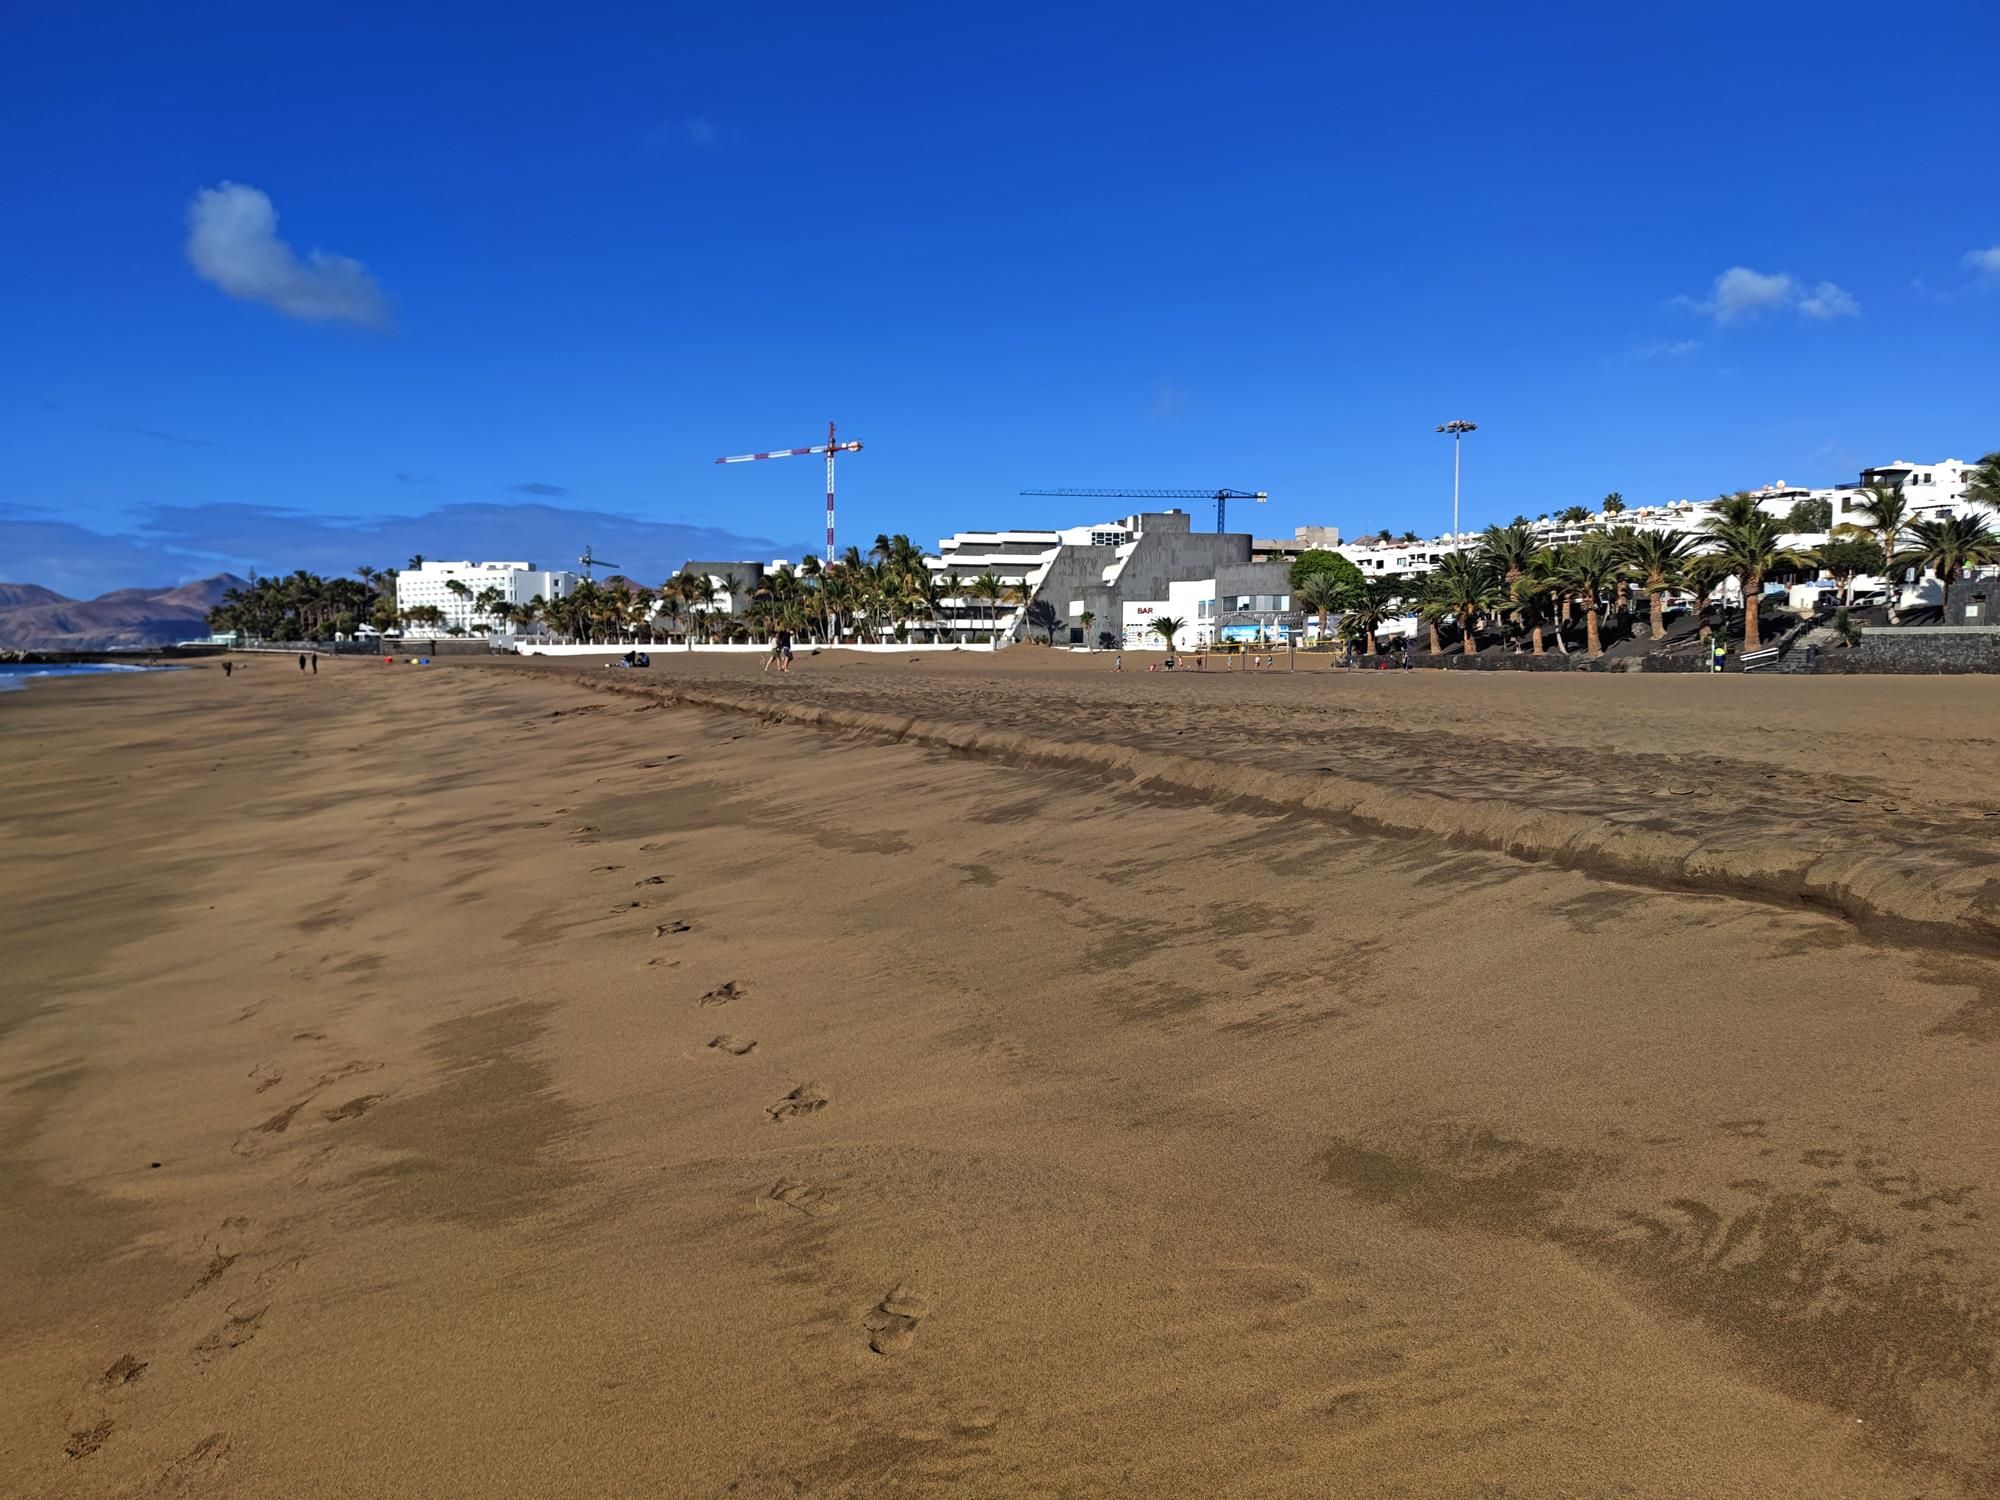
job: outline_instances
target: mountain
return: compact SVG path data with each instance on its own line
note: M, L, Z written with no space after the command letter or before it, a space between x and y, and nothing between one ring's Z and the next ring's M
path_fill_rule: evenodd
M100 651L146 649L208 634L207 615L229 589L248 587L245 580L227 573L171 587L115 590L88 601L69 600L49 590L30 584L0 584L0 647L31 651Z
M38 585L0 583L0 610L29 605L73 603L65 596Z

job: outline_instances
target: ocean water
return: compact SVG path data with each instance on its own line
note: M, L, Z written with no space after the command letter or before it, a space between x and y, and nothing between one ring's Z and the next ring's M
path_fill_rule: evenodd
M172 669L120 663L72 663L50 664L0 662L0 692L21 689L30 681L38 678L116 673L132 673Z

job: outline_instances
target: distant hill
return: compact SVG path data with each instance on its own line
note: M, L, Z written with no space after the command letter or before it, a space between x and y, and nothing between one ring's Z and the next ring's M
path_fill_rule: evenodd
M29 584L0 583L0 610L30 605L66 603L71 602L67 597L41 586Z
M0 647L34 651L102 651L150 648L208 634L207 615L229 589L247 587L247 581L227 573L189 583L167 587L117 590L87 601L74 601L32 584L0 584Z

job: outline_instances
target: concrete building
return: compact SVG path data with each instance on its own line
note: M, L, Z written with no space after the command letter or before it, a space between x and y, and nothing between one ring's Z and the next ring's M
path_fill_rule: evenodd
M1252 542L1252 561L1293 561L1309 550L1337 550L1341 544L1339 528L1330 526L1302 526L1295 529L1292 540L1257 538Z
M1996 519L1993 510L1968 499L1965 492L1968 479L1976 464L1957 459L1948 459L1928 464L1900 461L1862 470L1856 485L1838 487L1833 493L1835 501L1834 525L1861 524L1854 511L1868 501L1867 488L1874 485L1892 489L1900 488L1908 504L1910 520L1935 520L1975 512L1985 515L1991 522Z
M1154 620L1181 619L1174 646L1188 650L1263 624L1268 632L1291 607L1288 563L1282 560L1255 561L1251 534L1195 532L1189 514L1174 509L1059 530L962 532L941 540L938 554L926 560L938 580L947 630L965 639L1015 640L1040 634L1032 619L1053 619L1057 644L1088 644L1105 635L1131 649L1166 648L1166 640L1152 629ZM985 573L1025 591L1027 603L995 608L965 592L963 585Z
M401 570L397 577L397 606L400 614L424 606L434 606L444 613L438 631L447 632L455 626L469 635L484 629L501 634L501 627L481 613L474 600L491 588L507 603L522 607L538 596L547 602L569 595L581 580L579 575L562 571L536 569L532 563L517 561L443 561L426 559L419 567ZM449 586L455 582L463 586L463 594Z

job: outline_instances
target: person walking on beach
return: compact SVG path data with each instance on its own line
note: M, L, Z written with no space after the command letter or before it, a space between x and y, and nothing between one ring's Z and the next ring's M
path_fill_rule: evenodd
M311 667L311 675L317 675L317 653L315 652L310 655Z
M307 671L307 658L305 654L301 653L298 658L298 667L302 674Z
M775 634L771 651L764 664L763 669L767 673L775 661L782 675L789 672L793 653L791 631L787 628L780 628Z
M226 680L233 676L233 662L229 661L224 661L223 666Z

